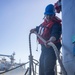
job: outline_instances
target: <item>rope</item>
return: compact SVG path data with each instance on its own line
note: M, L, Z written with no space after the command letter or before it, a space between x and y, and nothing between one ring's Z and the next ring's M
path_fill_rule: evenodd
M51 46L52 46L54 50L59 63L64 75L67 75L67 72L66 71L60 58L58 50L54 43L50 42L50 43L47 44ZM45 43L47 42L35 32L34 32L40 40L41 40Z
M29 49L30 49L30 56L29 56L29 59L30 61L29 61L29 75L31 75L31 71L33 71L33 75L35 75L35 73L34 73L33 56L32 56L32 50L31 50L31 33L29 34ZM32 70L31 70L32 69Z
M28 67L24 75L26 75L28 72L29 68Z

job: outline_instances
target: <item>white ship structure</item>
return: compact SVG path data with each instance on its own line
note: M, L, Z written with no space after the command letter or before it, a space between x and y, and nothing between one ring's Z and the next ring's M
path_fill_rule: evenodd
M13 55L8 55L0 54L0 58L1 56L0 61L0 75L24 75L26 70L25 65L26 64L29 62L25 63L15 63L14 61L14 57L15 53L11 54ZM9 61L7 61L6 57L7 57L11 60Z

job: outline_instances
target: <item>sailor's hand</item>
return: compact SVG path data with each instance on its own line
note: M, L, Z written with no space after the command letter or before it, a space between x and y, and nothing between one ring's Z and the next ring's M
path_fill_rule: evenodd
M53 36L51 37L50 38L47 42L46 40L45 46L49 48L50 47L49 43L51 42L55 42L56 40L57 39Z
M47 42L46 40L45 46L48 48L50 48L50 44L49 46L50 40L48 40Z
M37 30L35 29L36 28L32 29L31 28L30 33L33 33Z

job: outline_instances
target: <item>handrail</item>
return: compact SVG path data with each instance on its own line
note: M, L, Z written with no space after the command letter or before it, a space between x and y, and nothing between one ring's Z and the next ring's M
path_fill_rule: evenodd
M64 75L67 75L67 73L61 60L59 54L58 50L54 43L51 42L47 44L51 46L52 46L54 50L59 63L61 68ZM42 37L37 34L37 32L34 32L37 36L39 39L43 41L43 43L47 43L46 42Z

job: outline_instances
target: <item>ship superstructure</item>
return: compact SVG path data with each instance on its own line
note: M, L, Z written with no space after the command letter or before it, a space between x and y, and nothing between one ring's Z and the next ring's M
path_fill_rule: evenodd
M27 64L29 62L25 63L17 63L13 61L15 60L14 57L15 53L11 54L13 55L8 55L0 54L0 58L1 56L0 61L0 75L24 75L25 71L26 71L25 64ZM10 60L9 62L6 58L7 56Z

